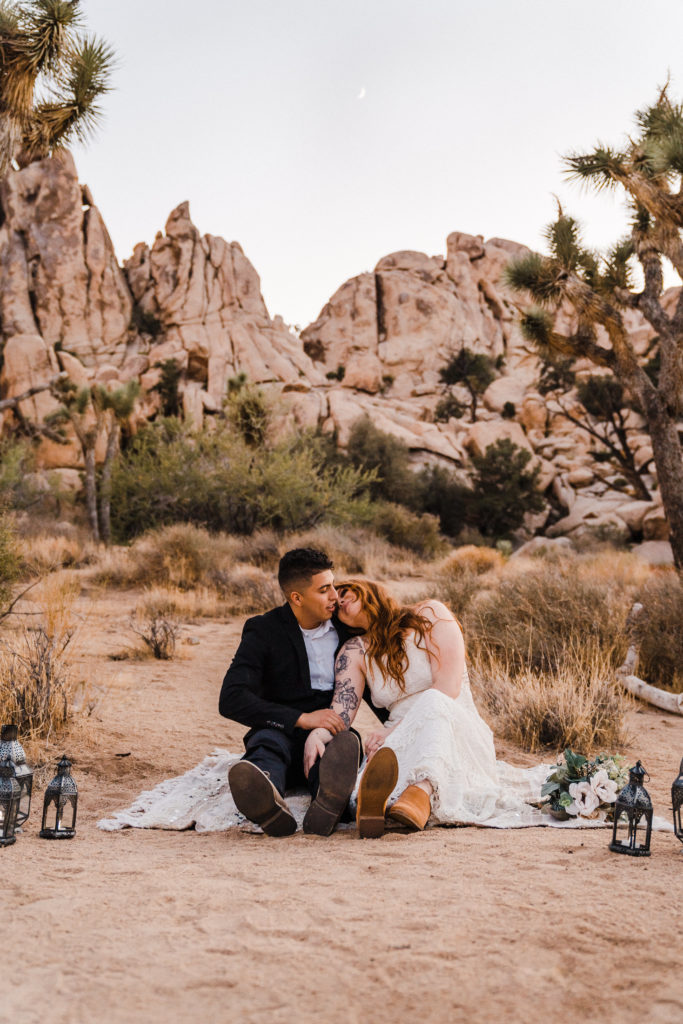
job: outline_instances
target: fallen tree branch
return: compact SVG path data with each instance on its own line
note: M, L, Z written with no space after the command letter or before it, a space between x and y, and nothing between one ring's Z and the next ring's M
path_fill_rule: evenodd
M617 678L620 684L631 694L641 700L670 713L683 715L683 693L677 694L652 686L638 677L634 674L639 652L637 644L632 644L628 650L624 664L617 671ZM628 624L631 628L643 610L643 606L637 603L633 607L629 616Z

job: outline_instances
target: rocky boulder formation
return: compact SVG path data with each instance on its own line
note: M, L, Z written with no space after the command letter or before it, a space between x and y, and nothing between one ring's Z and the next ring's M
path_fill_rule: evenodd
M176 360L185 418L197 425L221 410L229 378L241 373L277 395L282 426L333 430L343 446L355 421L364 414L408 445L417 465L437 461L466 476L472 456L503 436L529 451L553 506L551 521L544 514L529 520L529 530L577 538L589 530L616 537L637 536L656 543L667 537L667 525L655 490L652 502L635 501L615 491L616 473L592 457L593 440L565 417L576 408L571 393L562 405L538 392L539 363L517 327L518 298L505 288L501 274L510 258L528 250L512 241L453 232L448 236L443 257L402 250L382 258L373 270L345 282L325 304L317 320L296 336L278 316L271 318L262 297L258 275L238 244L210 235L201 236L191 220L188 203L179 204L151 246L141 242L121 268L88 187L81 186L68 153L11 173L0 187L0 323L3 352L0 398L12 398L64 371L81 387L97 381L114 388L134 378L143 386L136 414L138 422L157 414L161 402L156 386L164 360ZM498 372L481 399L474 424L468 414L443 421L436 411L446 392L439 371L464 347L491 357ZM46 391L4 412L4 430L16 429L18 419L40 422L56 405ZM65 446L46 440L39 455L45 466L78 467L81 455L73 441ZM649 440L637 415L630 413L629 428L638 466L652 458ZM637 313L628 313L626 321L639 352L646 354L653 341L652 330ZM452 396L465 405L470 399L463 387L454 387ZM677 289L666 300L674 303Z

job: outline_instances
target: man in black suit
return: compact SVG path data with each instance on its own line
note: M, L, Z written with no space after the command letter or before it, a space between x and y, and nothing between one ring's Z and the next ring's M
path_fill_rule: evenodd
M330 836L346 807L355 782L360 759L360 740L330 707L334 684L334 662L338 651L351 633L336 617L337 594L334 587L333 564L324 552L309 548L289 550L280 561L278 579L287 603L246 621L237 652L224 678L218 708L223 716L250 727L244 739L246 754L229 771L229 782L236 805L247 818L259 824L269 836L291 835L296 829L296 822L284 798L286 788L306 783L313 798L303 823L305 832ZM309 732L316 728L327 728L333 735L320 760L304 776L303 751Z

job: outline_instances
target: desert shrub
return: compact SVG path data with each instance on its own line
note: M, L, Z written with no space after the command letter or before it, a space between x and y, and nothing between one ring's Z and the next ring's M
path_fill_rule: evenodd
M161 401L161 414L165 417L179 416L181 409L181 400L178 386L182 373L181 367L176 359L170 358L154 364L154 367L160 370L160 377L158 382L149 390L159 393Z
M530 751L550 747L558 751L569 747L587 754L615 748L627 741L625 733L625 714L630 701L614 680L614 670L607 658L597 652L589 663L583 654L576 656L567 651L551 674L527 669L512 674L506 663L490 652L475 660L472 670L473 687L489 718L493 719L498 733Z
M496 549L472 545L466 545L456 549L439 567L439 573L440 577L449 576L456 578L468 574L479 576L492 570L502 569L505 564L505 560L501 552Z
M421 509L438 517L441 530L450 537L456 537L461 531L466 522L472 493L470 488L457 478L455 474L440 466L431 466L420 472L421 497Z
M176 643L180 630L178 623L171 618L153 612L144 618L131 617L130 628L157 660L172 660L175 654Z
M465 628L468 647L487 650L514 672L528 669L540 672L556 672L570 651L581 652L589 666L598 653L616 665L622 664L626 649L625 623L631 604L633 587L615 585L614 579L575 557L561 563L545 563L535 559L524 564L510 563L496 580L495 586L482 592L469 606L465 615Z
M447 604L459 620L463 619L473 598L482 588L481 576L501 570L506 561L501 553L495 549L470 545L466 545L457 549L438 567L436 584L439 598Z
M397 438L381 430L375 426L369 416L366 415L355 421L351 429L346 450L346 455L351 464L358 469L374 471L374 478L369 485L369 491L372 498L413 507L419 506L421 501L418 477L411 468L409 447Z
M288 438L273 446L253 449L226 426L210 432L193 432L175 420L161 420L142 429L114 468L112 508L114 529L119 537L126 540L149 528L176 522L188 522L214 530L249 535L259 528L289 530L305 528L325 519L339 522L352 520L367 513L368 501L363 497L368 485L368 475L350 466L325 466L323 455L314 438Z
M34 505L39 495L32 473L35 467L35 449L27 438L12 439L6 438L0 441L0 502L5 508L24 509Z
M634 638L639 645L638 675L652 685L668 688L678 693L683 692L683 587L679 576L673 571L655 573L639 590L637 596L644 608L635 623Z
M224 605L228 614L253 614L265 611L283 602L283 597L276 580L272 574L268 574L254 566L241 565L228 570L217 570L211 574L211 583Z
M461 419L467 410L466 406L457 399L452 393L449 393L437 402L434 412L434 418L436 422L447 422L450 418Z
M373 529L392 544L406 549L427 560L431 560L443 553L446 544L440 533L438 519L432 515L416 513L400 505L385 503L377 503L368 521Z
M371 576L404 576L423 572L423 563L409 549L391 544L386 538L368 527L360 526L337 526L323 524L311 530L286 537L286 547L317 547L326 551L334 563L336 579L355 574Z
M276 571L280 558L286 547L281 537L272 530L259 530L249 536L240 537L236 544L235 550L237 561L252 564L258 567Z
M10 643L5 643L0 651L0 713L2 720L16 723L22 736L28 739L52 738L61 732L69 723L74 711L74 698L77 690L66 654L71 635L51 636L42 625L32 629L27 629Z
M136 541L131 551L132 560L138 569L139 579L152 583L166 583L185 590L205 581L209 571L231 556L234 548L230 539L211 534L206 530L188 523L177 523L147 534Z
M485 536L503 537L521 526L526 512L539 512L545 507L545 501L538 487L539 466L530 472L527 468L532 454L505 438L487 447L484 455L475 455L472 459L474 468L472 492L467 501L466 520L475 523Z
M228 416L240 435L249 446L257 447L265 443L267 437L271 413L266 397L262 390L249 382L245 373L241 373L229 379L225 409Z
M2 720L16 722L21 734L29 740L53 738L68 726L76 713L75 700L81 687L75 681L67 651L75 633L74 602L80 590L80 583L66 572L54 574L41 582L31 596L41 618L37 626L24 629L3 643L0 649L0 714Z
M27 576L42 575L67 567L77 567L85 563L92 557L92 553L79 537L44 533L28 538L19 538L18 549L21 560L22 574Z
M11 599L13 585L19 575L20 569L20 555L17 543L12 517L7 513L0 512L0 612L4 610Z

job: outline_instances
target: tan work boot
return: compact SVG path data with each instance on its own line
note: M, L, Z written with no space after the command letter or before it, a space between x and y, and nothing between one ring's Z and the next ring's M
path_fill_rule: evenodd
M403 824L418 830L424 830L431 813L431 803L429 795L420 787L415 785L409 785L390 808L387 816Z

